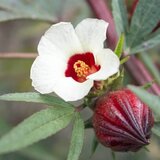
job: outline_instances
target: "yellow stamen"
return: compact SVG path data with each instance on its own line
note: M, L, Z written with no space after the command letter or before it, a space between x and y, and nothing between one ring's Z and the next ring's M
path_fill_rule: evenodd
M75 62L73 67L76 73L77 73L77 77L84 77L84 78L88 75L90 68L84 61L78 60L79 61Z

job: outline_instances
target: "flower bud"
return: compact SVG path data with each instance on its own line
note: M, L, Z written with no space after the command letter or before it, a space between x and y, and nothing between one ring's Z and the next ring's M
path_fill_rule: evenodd
M134 152L138 150L145 145L149 144L149 140L151 133L151 129L153 125L154 121L152 112L133 92L128 89L123 89L117 91L111 92L108 94L106 94L99 98L95 104L95 108L93 118L93 125L97 138L103 145L111 148L112 150L117 151L132 151Z

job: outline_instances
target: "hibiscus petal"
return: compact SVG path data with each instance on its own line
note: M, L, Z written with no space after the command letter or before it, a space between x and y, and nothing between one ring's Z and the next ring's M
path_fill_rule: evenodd
M38 45L38 51L39 55L43 56L45 55L54 56L58 55L59 56L63 59L67 59L67 54L65 54L62 52L61 52L59 48L54 45L51 41L46 38L46 36L42 36L42 37Z
M66 67L66 66L65 62L60 59L60 58L47 55L43 56L38 56L34 62L31 68L31 72L30 77L32 80L32 85L35 89L36 90L41 93L44 94L50 93L54 91L54 88L56 84L60 77L64 76L64 71Z
M99 71L95 73L90 75L87 77L88 79L97 80L104 80L111 76L119 71L120 62L119 59L112 50L108 49L103 49L101 52L96 55L97 62L101 67Z
M51 26L46 32L40 41L38 47L38 51L40 55L53 54L55 55L59 54L63 57L65 57L67 58L76 53L78 53L83 52L82 47L79 40L71 23L67 22L61 22Z
M85 82L81 83L77 82L70 77L64 77L60 79L59 79L58 83L57 83L55 88L54 89L55 93L59 96L66 101L74 101L79 100L86 96L92 87L93 85L93 80L86 80Z
M38 56L34 62L31 68L31 73L30 77L32 80L32 85L35 89L36 90L42 94L45 94L54 92L63 99L67 101L75 101L81 99L88 94L88 93L93 85L93 80L86 80L85 82L81 83L78 82L74 80L70 77L65 77L65 72L66 66L67 64L58 57L50 56L51 55L47 55L43 56Z
M108 23L103 20L101 20L88 18L79 23L75 29L76 32L79 38L85 52L89 52L87 51L93 52L93 54L95 54L99 51L103 49L104 44L103 44L106 38L106 33L108 25Z

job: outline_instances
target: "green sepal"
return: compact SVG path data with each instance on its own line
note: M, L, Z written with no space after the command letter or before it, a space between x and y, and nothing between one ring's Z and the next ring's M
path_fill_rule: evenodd
M123 50L124 42L124 34L122 33L119 39L116 47L114 51L116 55L120 58L122 54Z

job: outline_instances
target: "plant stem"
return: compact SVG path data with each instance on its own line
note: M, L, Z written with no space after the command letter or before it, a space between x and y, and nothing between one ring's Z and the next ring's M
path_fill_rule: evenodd
M35 53L0 53L0 59L11 59L9 58L14 59L12 58L18 59L16 58L21 59L31 59L36 58L37 54Z
M108 34L108 40L107 38L108 43L108 47L112 49L112 51L115 47L117 42L118 37L115 29L115 25L113 20L111 12L108 7L104 0L86 0L95 14L97 18L103 19L109 23ZM125 65L125 66L134 79L136 80L137 84L142 85L153 80L153 78L146 68L142 62L135 57L136 56L131 55L130 58L130 59ZM153 84L150 90L151 92L155 94L160 95L160 88L157 84Z
M147 68L155 79L155 83L156 81L160 86L160 73L158 67L157 68L156 64L153 63L153 59L151 58L147 52L145 52L139 55L140 60L144 63Z
M154 78L151 75L145 67L143 63L138 59L134 56L130 56L130 60L127 62L125 64L126 69L128 70L131 75L136 81L139 85L143 85L149 82L153 81ZM157 95L160 95L160 86L159 86L155 83L154 83L149 90L151 92Z

